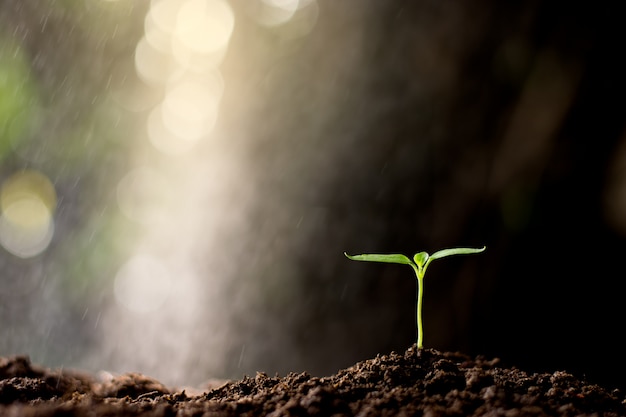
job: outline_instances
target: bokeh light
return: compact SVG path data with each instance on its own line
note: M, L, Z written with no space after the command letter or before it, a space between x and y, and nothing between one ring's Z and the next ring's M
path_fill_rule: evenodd
M312 30L316 23L319 13L319 6L317 0L255 0L247 3L249 15L260 24L271 28L274 27L282 29L281 36L288 38L295 38L307 35Z
M0 244L9 252L21 258L28 258L38 255L46 249L52 240L54 229L54 214L57 199L54 187L47 177L37 171L24 171L15 174L2 183L0 198Z
M158 85L166 82L176 68L168 53L158 49L148 42L147 38L142 38L137 44L135 52L135 59L136 71L140 78L149 84L154 84Z
M204 57L198 62L212 63L214 67L220 64L233 31L234 25L234 16L231 8L226 1L218 0L187 0L182 5L178 13L173 40L173 53L182 65L186 66L193 62L193 56Z
M182 0L152 0L150 7L144 21L144 26L145 36L148 42L156 49L165 53L170 53L172 49L172 41L177 22L179 12L183 4Z
M198 141L210 134L216 124L224 85L218 67L222 61L234 28L234 14L229 4L221 0L153 0L144 21L144 36L137 45L135 56L136 71L139 77L149 83L162 88L164 99L151 110L146 122L147 133L151 144L158 150L169 155L181 154L192 149Z
M257 18L260 23L270 26L280 25L285 23L293 17L300 5L300 0L260 0L257 2L259 8Z
M172 88L168 90L161 106L161 114L164 124L169 130L182 139L190 141L196 141L210 133L216 123L223 86L219 80L213 82L216 78L203 77L203 79L193 80L185 80L175 83Z

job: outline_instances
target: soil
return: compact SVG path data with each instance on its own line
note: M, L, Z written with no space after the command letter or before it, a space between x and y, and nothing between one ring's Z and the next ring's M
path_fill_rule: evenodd
M463 354L424 349L417 351L412 346L403 354L391 353L360 362L329 377L315 377L305 373L291 373L283 377L258 373L255 377L209 385L197 390L182 390L172 389L149 377L134 373L104 378L70 370L53 370L33 365L25 355L0 359L0 416L216 416L491 416L626 416L626 397L618 390L611 390L583 381L564 371L549 373L531 373L515 368L502 367L498 359L471 358Z

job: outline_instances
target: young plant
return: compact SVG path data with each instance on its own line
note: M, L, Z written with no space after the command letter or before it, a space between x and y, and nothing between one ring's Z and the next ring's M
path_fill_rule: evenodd
M416 275L418 287L416 304L417 314L416 319L417 333L418 331L417 342L417 349L423 349L422 309L423 287L423 282L426 271L431 262L435 260L454 255L473 254L483 252L487 246L480 248L453 248L440 250L430 255L426 252L419 252L414 255L412 261L404 255L400 254L364 254L351 256L344 252L344 255L351 260L402 264L410 265L413 269Z

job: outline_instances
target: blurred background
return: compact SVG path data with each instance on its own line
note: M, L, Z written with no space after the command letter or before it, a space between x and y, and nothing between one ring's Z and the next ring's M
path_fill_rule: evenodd
M0 355L28 354L34 362L52 367L144 373L170 385L197 385L208 379L306 371L321 377L376 355L403 351L415 341L415 280L410 267L348 261L342 253L431 253L444 247L488 245L483 254L433 262L425 283L425 347L500 357L504 363L533 371L567 370L597 383L626 389L623 328L624 257L626 253L626 67L621 56L626 33L620 14L601 3L575 5L559 1L499 1L253 0L2 0L0 8Z

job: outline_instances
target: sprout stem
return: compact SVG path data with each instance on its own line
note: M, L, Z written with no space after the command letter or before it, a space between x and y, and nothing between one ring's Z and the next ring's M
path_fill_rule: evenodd
M417 348L418 350L423 348L423 339L422 316L422 309L423 287L423 278L418 277L417 281L418 281L417 307L417 311L416 324L418 333L417 344Z
M416 297L417 311L416 315L417 339L417 348L418 350L423 348L423 338L422 315L423 286L423 280L428 262L424 266L416 264L411 264L416 276L417 282L417 292Z

